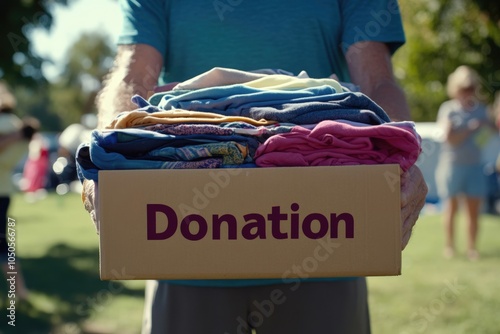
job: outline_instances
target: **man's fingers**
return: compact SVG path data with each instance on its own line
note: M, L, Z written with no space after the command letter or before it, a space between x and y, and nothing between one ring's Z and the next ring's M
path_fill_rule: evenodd
M93 181L85 179L83 183L82 198L83 203L85 208L87 212L89 212L91 218L95 225L97 231L99 234L99 218L97 212L98 212L97 208L98 198L97 184Z
M425 181L423 175L418 167L413 166L406 172L402 174L401 179L401 206L403 207L411 203L412 201L417 200L418 202L417 204L425 203L425 196L427 195L428 189Z
M403 225L402 228L402 249L404 249L408 243L414 226L424 205L428 189L422 174L419 168L414 166L401 176L401 216Z

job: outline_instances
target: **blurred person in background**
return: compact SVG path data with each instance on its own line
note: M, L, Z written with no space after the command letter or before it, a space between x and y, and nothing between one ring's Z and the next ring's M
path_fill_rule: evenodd
M450 99L441 105L438 112L437 123L444 131L444 140L442 144L436 174L436 182L439 195L443 203L443 218L445 233L445 241L444 256L449 259L455 255L456 247L454 236L457 215L462 199L466 209L467 229L467 257L472 261L479 260L479 253L476 245L479 227L478 223L482 204L487 189L486 178L483 172L482 157L482 149L486 144L492 125L488 115L486 104L479 99L480 77L472 68L462 65L449 75L447 82L447 92Z
M75 160L78 147L82 143L89 142L90 140L92 130L96 128L97 124L97 115L95 114L88 113L81 116L80 122L71 124L62 131L58 139L58 158L54 165L54 170L58 176L58 180L59 184L77 185L81 187L81 183L78 180ZM74 191L80 192L81 188L80 187Z
M11 201L11 197L15 190L12 180L12 172L17 163L27 154L29 143L33 136L38 131L39 125L38 119L30 118L25 118L22 120L13 113L17 102L5 83L0 82L0 226L1 230L0 241L0 258L2 269L5 275L9 272L14 271L8 266L9 252L9 242L7 242L8 209ZM19 266L19 259L16 257L15 264L16 278L15 282L16 290L16 297L21 300L27 299L28 293L21 270Z
M26 201L31 203L46 197L46 192L45 188L47 184L48 180L49 156L49 149L45 139L39 134L35 134L29 144L28 156L23 169L23 176L20 184L20 188L25 194Z

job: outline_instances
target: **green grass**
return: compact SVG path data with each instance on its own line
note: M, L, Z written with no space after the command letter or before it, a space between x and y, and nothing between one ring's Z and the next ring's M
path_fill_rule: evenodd
M368 279L373 330L374 334L383 333L398 333L402 334L425 333L439 334L443 333L464 334L469 333L500 334L500 217L485 215L481 217L478 246L482 258L476 262L470 262L465 255L466 224L462 217L457 223L458 254L451 260L444 259L442 255L444 237L440 215L430 214L420 217L410 243L403 253L403 262L402 275L395 277L372 277Z
M14 197L9 216L16 218L18 255L31 293L30 304L18 304L16 316L16 328L9 327L5 316L6 286L5 280L0 281L2 312L0 320L0 333L48 333L55 334L140 333L143 305L143 281L110 282L98 280L98 237L78 195L59 196L51 194L45 200L28 205L20 195ZM373 334L458 333L500 334L500 217L482 216L479 246L482 256L479 262L469 262L464 255L465 228L463 220L459 222L457 237L460 252L455 259L447 260L442 258L443 235L439 215L427 214L422 216L414 232L411 242L403 254L403 274L396 277L372 277L368 279Z
M58 196L52 193L44 200L31 204L26 203L20 195L13 198L9 216L16 220L18 257L31 295L29 305L19 304L16 316L16 329L7 325L4 316L0 319L0 333L43 333L66 334L97 333L140 333L143 304L144 281L117 282L99 281L98 248L98 237L91 221L83 206L79 195ZM1 291L6 291L5 281L1 280ZM2 300L5 306L6 296L3 292ZM2 305L2 316L5 309Z

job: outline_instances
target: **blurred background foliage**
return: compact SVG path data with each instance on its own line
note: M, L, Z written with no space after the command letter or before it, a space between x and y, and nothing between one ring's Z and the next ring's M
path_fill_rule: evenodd
M419 121L434 121L440 104L447 99L445 86L448 75L459 65L466 64L477 70L481 77L483 86L480 97L490 104L494 97L494 93L500 89L500 2L484 0L456 0L452 1L440 0L400 0L400 5L407 38L407 43L394 55L395 72L406 92L414 120Z
M67 0L38 1L34 0L20 0L18 1L0 1L0 37L2 47L0 49L0 78L4 79L8 82L13 82L25 85L34 85L44 81L44 77L41 68L44 60L33 52L29 38L29 34L31 30L37 28L48 29L52 26L53 18L49 9L51 5L55 3L65 5L69 5Z
M50 30L53 21L50 11L55 5L71 6L73 2L82 0L21 0L17 1L0 1L0 34L4 47L0 48L0 79L5 80L14 92L18 100L17 112L20 116L29 115L37 117L41 122L44 131L60 131L72 123L79 123L82 115L86 113L95 112L94 99L103 77L112 65L115 49L110 37L103 32L98 31L82 34L67 51L58 77L50 81L44 77L42 69L44 62L50 61L35 54L30 39L30 32L34 29L45 29Z
M408 42L394 55L395 73L406 92L414 121L434 121L440 104L447 98L445 87L447 76L460 64L470 65L480 73L483 83L481 98L491 103L495 92L500 89L500 2L484 0L399 0ZM50 10L54 4L69 6L76 0L20 0L20 1L0 1L0 34L4 47L0 48L0 78L8 81L19 99L19 115L30 114L39 118L47 131L58 131L70 124L79 121L82 114L94 111L94 99L103 76L112 64L115 48L109 37L102 32L84 33L73 45L66 54L66 60L57 79L48 81L41 70L45 60L33 52L29 37L30 29L50 29L52 22Z

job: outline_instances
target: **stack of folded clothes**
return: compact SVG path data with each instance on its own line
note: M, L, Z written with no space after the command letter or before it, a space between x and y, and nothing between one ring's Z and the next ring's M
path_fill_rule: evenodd
M151 169L268 167L289 166L321 166L375 164L399 164L402 171L408 170L416 161L421 150L421 138L417 133L413 122L391 122L384 110L365 95L354 90L352 86L330 78L320 79L309 78L305 72L295 75L285 72L256 71L251 72L222 68L215 68L189 80L160 87L147 99L136 95L132 99L138 109L120 113L104 130L93 130L91 141L80 146L77 153L77 165L80 178L98 181L98 170Z

